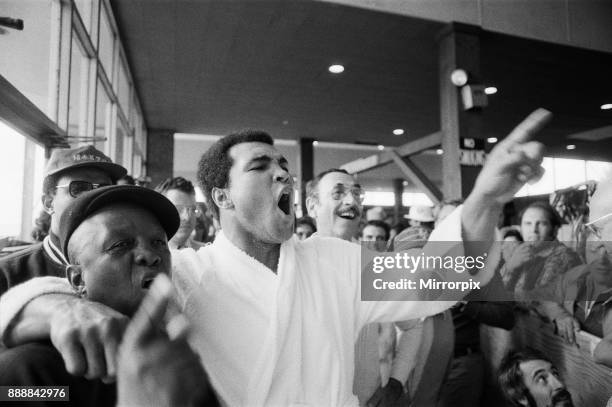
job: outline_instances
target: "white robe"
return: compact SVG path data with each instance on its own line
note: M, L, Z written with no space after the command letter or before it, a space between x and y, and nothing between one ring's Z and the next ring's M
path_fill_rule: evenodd
M354 345L358 331L367 323L399 321L437 314L454 304L440 301L368 302L360 300L360 246L339 239L318 237L300 241L292 239L282 244L277 275L237 248L221 233L212 244L195 251L189 248L173 252L173 275L179 303L193 324L192 345L202 358L213 385L225 403L232 406L281 406L300 405L323 406L358 406L358 400L352 393L354 362ZM54 277L33 279L13 288L0 297L0 338L28 302L40 295L50 292L69 294L73 292L67 280ZM457 210L431 235L430 241L461 241L461 211ZM475 276L468 276L475 280L486 279L484 271ZM54 284L45 283L39 279L52 279Z
M399 321L437 314L450 307L453 302L416 301L396 302L366 302L360 300L360 246L334 238L312 237L303 241L291 239L281 245L278 275L239 249L220 232L214 243L197 251L187 249L173 253L173 276L183 310L194 324L193 346L201 357L214 386L223 400L231 406L280 406L301 405L324 406L358 406L357 398L352 394L354 362L354 344L358 333L365 324L372 322ZM456 211L455 216L445 222L444 232L436 240L460 241L460 211Z

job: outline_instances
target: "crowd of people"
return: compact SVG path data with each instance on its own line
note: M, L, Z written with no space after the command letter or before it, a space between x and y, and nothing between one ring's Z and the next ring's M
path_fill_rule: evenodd
M503 207L525 183L541 176L542 145L530 139L551 116L543 108L533 113L493 149L466 201L444 201L435 208L412 206L406 219L391 224L382 208L364 209L364 191L354 176L338 168L319 173L306 187L307 216L295 219L293 179L287 161L274 146L273 137L262 131L244 131L223 137L204 152L198 166L198 179L208 207L197 204L193 183L181 177L167 179L154 189L133 185L125 170L92 146L54 150L45 169L42 201L50 228L42 241L0 260L0 386L69 386L71 405L104 406L113 405L380 406L481 406L486 369L479 333L481 323L510 331L515 323L514 310L516 303L552 320L559 335L571 343L580 329L602 338L594 352L595 361L612 367L612 276L607 237L612 228L612 178L601 183L590 202L590 222L585 225L586 250L583 258L555 238L561 219L547 203L537 202L522 211L519 228L504 232L498 252L483 270L471 270L458 278L480 282L484 289L467 294L461 301L361 301L361 241L375 251L406 250L442 251L436 242L456 242L464 255L475 255L489 249L496 238L495 226ZM499 368L499 387L509 402L517 406L572 406L572 396L549 357L533 349L509 349Z

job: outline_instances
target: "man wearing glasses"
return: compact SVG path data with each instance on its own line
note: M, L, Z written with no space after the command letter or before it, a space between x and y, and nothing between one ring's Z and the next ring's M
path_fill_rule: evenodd
M66 207L78 196L84 192L104 186L110 185L127 173L126 169L119 165L112 163L111 159L92 146L86 146L72 149L58 149L54 150L47 164L44 174L42 202L45 211L51 215L51 221L49 235L41 242L4 258L0 262L0 295L13 286L34 277L41 276L65 276L65 268L66 262L59 247L59 220Z
M353 382L353 392L358 397L360 405L379 406L400 402L400 398L404 396L403 385L414 365L409 362L413 358L413 354L419 347L415 346L408 349L408 342L401 342L404 348L398 350L397 364L393 357L396 341L396 332L393 322L377 322L365 325L360 332L355 345L355 370ZM317 235L325 237L335 237L345 240L351 241L358 230L363 209L364 191L352 175L342 169L331 169L318 174L307 186L307 205L309 214L317 221ZM419 321L409 327L411 338L419 338L422 332L423 326ZM382 242L375 242L384 249L388 236L388 225ZM378 226L385 225L383 221L369 221L380 222ZM399 361L400 357L406 359L406 363ZM363 240L373 240L370 236ZM405 399L404 404L410 404Z
M200 215L200 211L196 205L196 199L194 186L190 181L182 177L167 178L154 189L163 195L174 204L180 216L180 225L178 230L174 236L169 240L169 247L172 249L193 248L195 251L206 244L194 241L191 236L195 228L197 219Z
M578 266L568 271L543 290L541 299L554 301L542 301L537 308L554 322L558 334L571 344L576 342L575 331L583 330L603 339L594 349L593 356L595 361L612 367L612 177L600 182L589 204L590 222L585 225L586 248L585 253L587 264Z
M317 233L322 236L329 237L335 237L350 241L356 236L362 214L362 204L364 197L364 192L360 185L356 183L354 177L345 170L341 169L330 169L319 174L307 184L307 197L306 202L309 214L317 222Z

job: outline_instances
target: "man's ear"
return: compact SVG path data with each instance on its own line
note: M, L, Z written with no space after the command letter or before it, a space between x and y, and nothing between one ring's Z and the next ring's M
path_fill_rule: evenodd
M41 200L44 210L50 215L54 214L53 203L53 199L54 197L48 194L44 194L41 196Z
M67 277L72 287L80 294L84 294L86 291L85 283L83 277L82 269L80 265L66 265L66 271Z
M234 205L229 195L229 191L225 188L221 188L213 187L211 194L213 200L216 205L221 209L230 209L234 207Z
M316 198L312 196L308 196L306 199L306 206L308 214L308 215L314 219L317 219L316 212L316 210L318 202L317 198Z

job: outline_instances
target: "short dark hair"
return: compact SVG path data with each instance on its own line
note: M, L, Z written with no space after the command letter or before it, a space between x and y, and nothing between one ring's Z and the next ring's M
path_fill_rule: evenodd
M250 142L260 142L271 145L275 144L272 138L268 133L257 130L250 130L246 129L239 132L230 134L220 139L211 146L202 156L199 162L197 177L209 207L215 219L219 220L219 210L212 198L212 188L226 188L229 184L229 174L233 161L228 152L235 145Z
M515 237L518 241L523 242L524 240L521 234L518 230L514 229L509 229L511 230L506 231L503 236L503 239L506 239L508 237Z
M317 188L319 183L324 176L330 173L334 173L335 172L350 175L347 170L337 168L333 168L321 172L318 174L311 180L306 184L306 197L315 197L317 194Z
M298 226L305 225L310 226L313 231L313 233L317 231L316 225L314 219L313 219L309 216L304 216L302 217L297 219L295 223L295 228L296 230Z
M545 212L552 226L557 228L561 226L562 221L559 215L553 207L548 203L544 201L537 201L530 204L520 212L519 220L522 224L522 219L524 215L527 210L533 208L540 209Z
M509 351L502 360L498 372L498 380L502 391L504 395L514 406L521 407L522 405L519 401L524 398L528 401L529 405L534 405L533 397L524 383L523 376L520 366L521 363L534 360L543 360L552 364L552 363L541 351L527 347L521 350Z
M384 221L380 220L369 220L363 227L361 231L361 236L363 236L363 229L368 226L372 226L376 227L381 228L385 231L385 240L389 240L390 234L390 228L389 224Z
M52 196L55 194L55 190L60 177L64 174L60 173L57 173L48 176L44 178L43 185L43 194L45 195Z
M178 190L182 192L186 193L190 195L195 195L195 190L193 184L188 180L182 177L175 177L171 178L167 178L155 187L155 191L165 195L169 190Z

